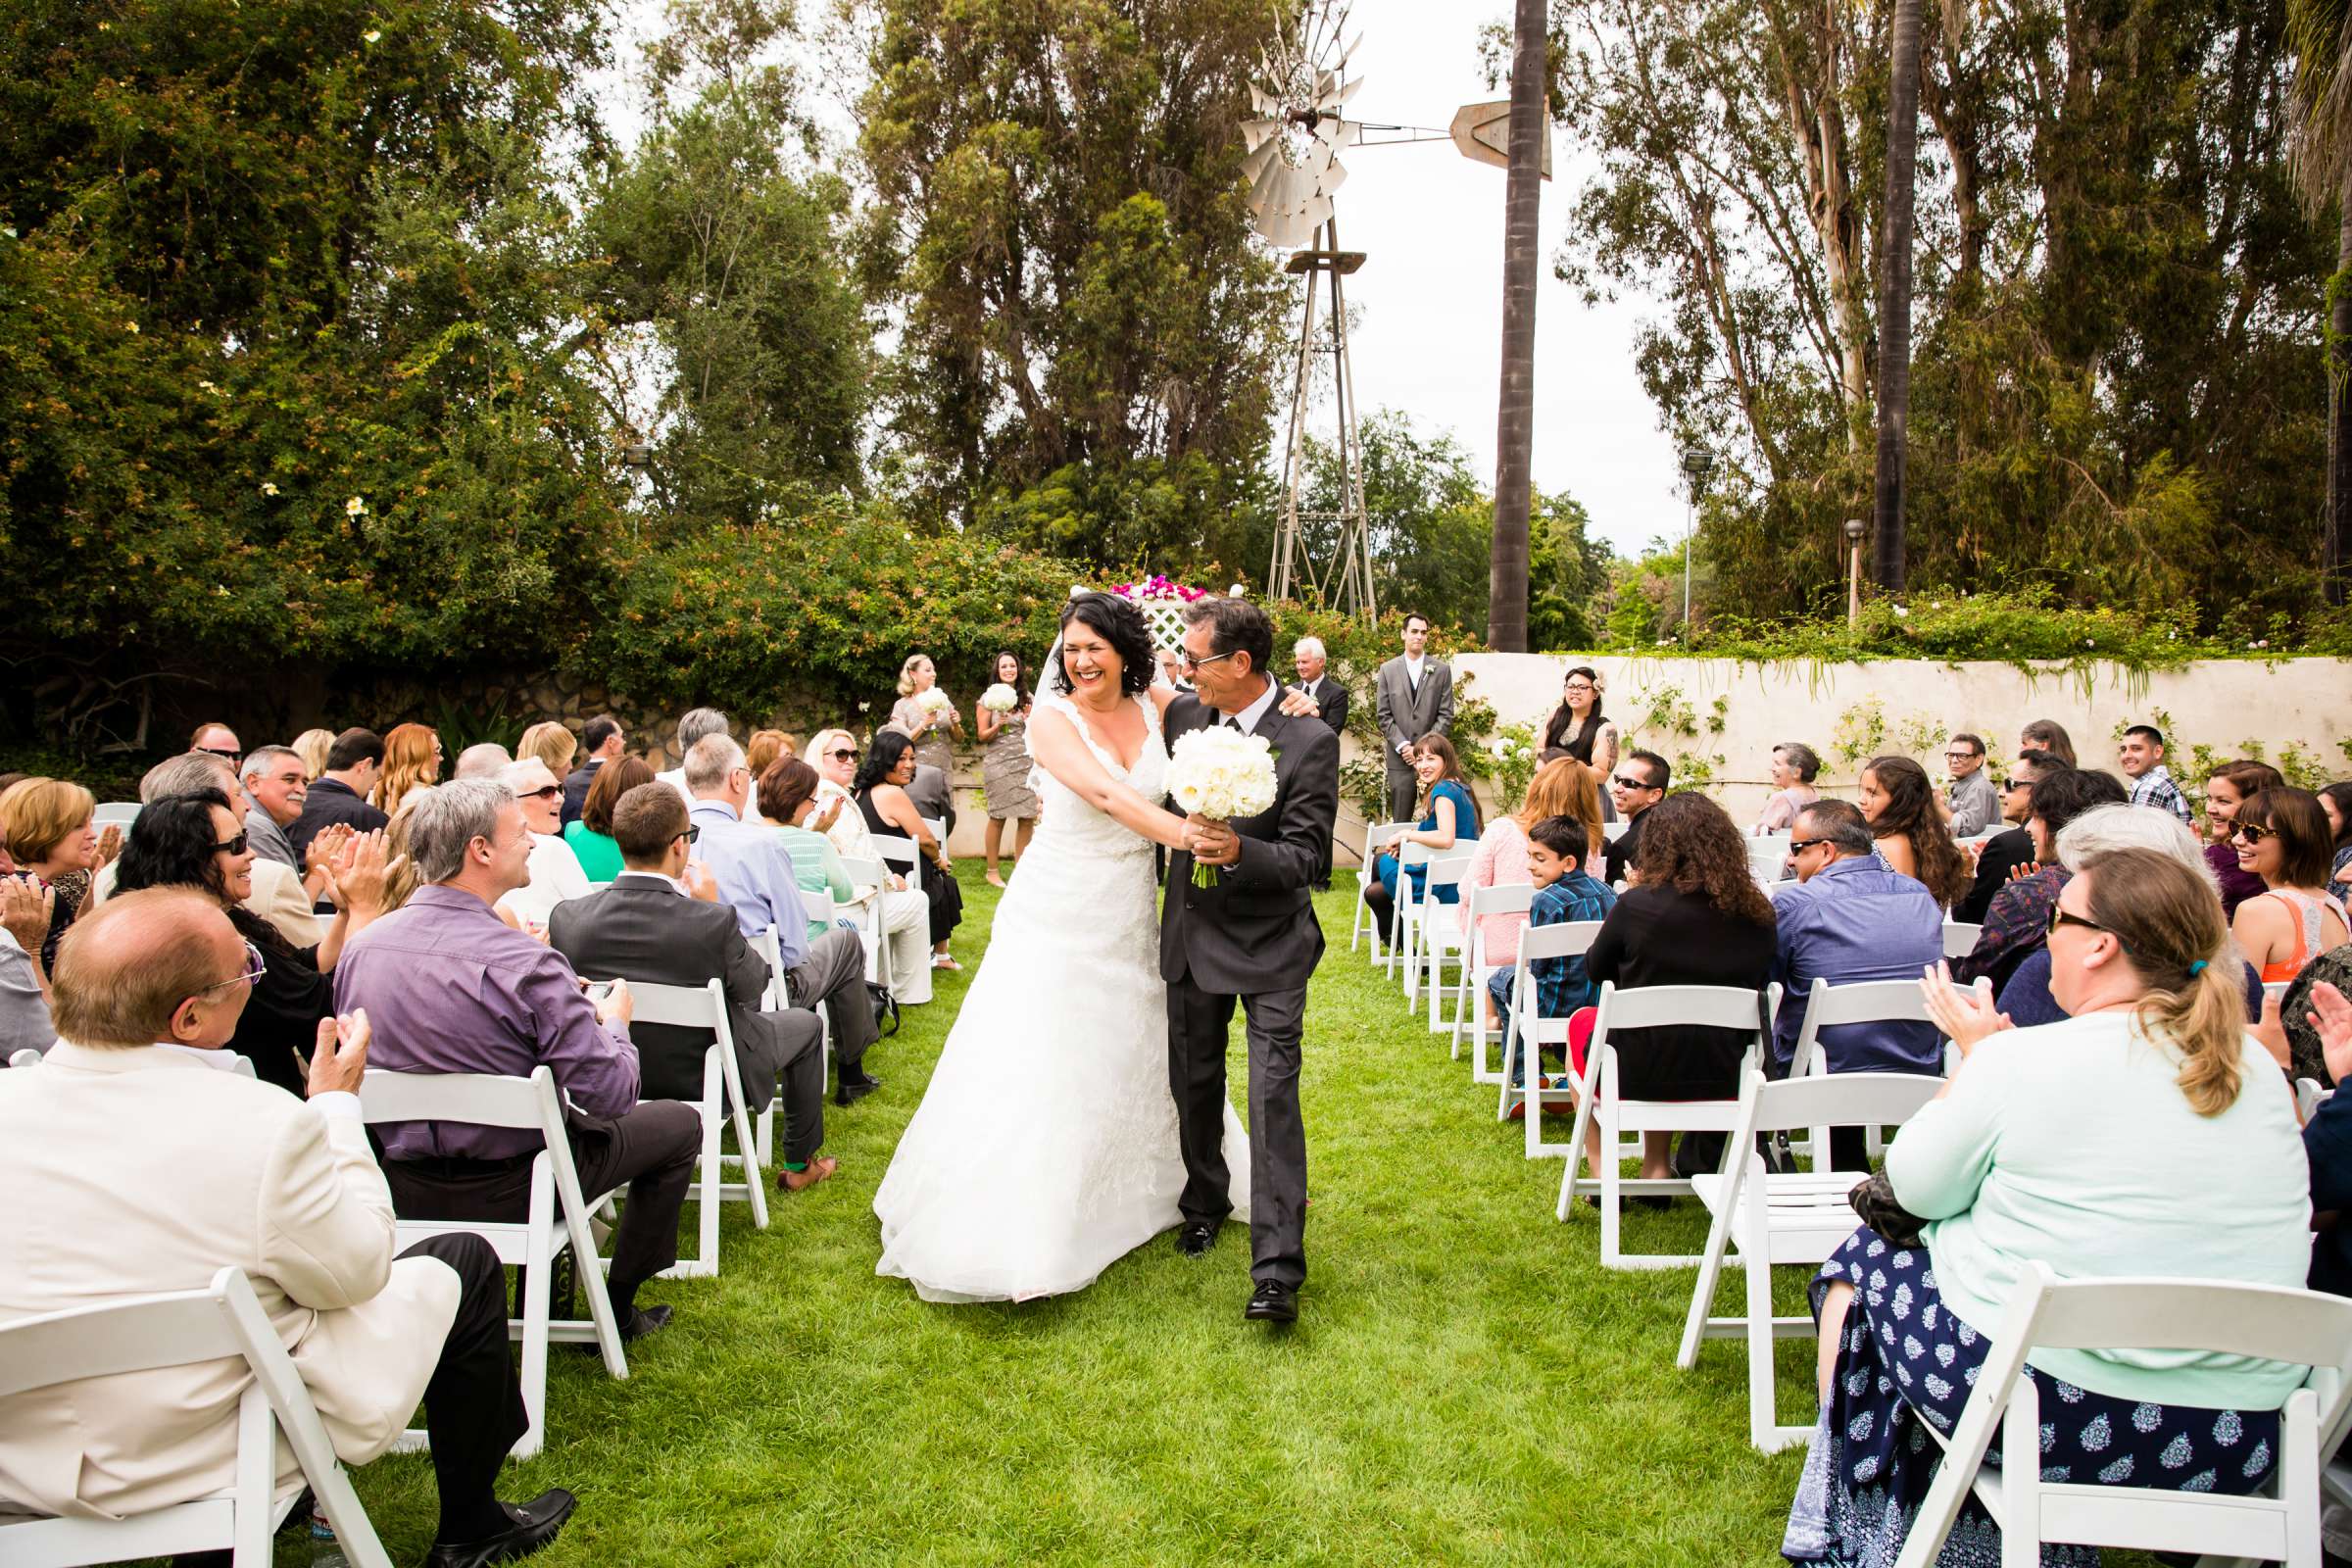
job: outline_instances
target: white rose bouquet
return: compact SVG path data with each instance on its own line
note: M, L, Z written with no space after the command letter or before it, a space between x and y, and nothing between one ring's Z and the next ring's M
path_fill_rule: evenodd
M1234 729L1218 726L1187 733L1172 748L1168 783L1169 794L1187 813L1221 822L1259 814L1274 806L1277 790L1274 755L1265 737L1245 735ZM1195 863L1194 885L1208 888L1220 882L1220 869Z
M981 708L997 713L1009 713L1018 707L1019 697L1008 684L998 682L988 687L978 699Z
M947 693L936 685L923 691L914 698L915 705L925 715L928 726L935 728L955 711Z

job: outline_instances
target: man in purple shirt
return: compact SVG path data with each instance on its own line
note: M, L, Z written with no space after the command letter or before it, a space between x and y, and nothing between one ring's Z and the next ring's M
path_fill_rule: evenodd
M882 1080L864 1071L862 1057L878 1036L877 1020L865 988L863 944L855 932L837 927L812 942L808 940L808 919L789 851L774 826L741 821L753 782L741 747L724 733L706 736L687 751L683 768L699 858L715 876L721 899L734 908L741 933L749 939L773 926L777 932L779 954L792 1006L826 1010L839 1079L837 1102L846 1106L878 1089Z
M626 1184L628 1199L614 1243L608 1288L624 1339L635 1339L667 1323L669 1306L636 1306L638 1286L677 1260L677 1220L698 1157L702 1123L693 1102L639 1100L639 1059L627 1032L632 1006L624 983L601 1004L591 1002L564 956L496 917L495 902L526 882L530 838L513 792L494 780L460 780L426 791L408 816L408 849L427 886L347 944L334 973L338 1009L367 1008L374 1030L371 1065L396 1071L526 1076L542 1062L550 1067L569 1109L569 1142L581 1188L590 1197ZM543 1143L537 1132L448 1122L383 1123L384 1169L398 1213L407 1218L515 1222L526 1217L532 1157Z

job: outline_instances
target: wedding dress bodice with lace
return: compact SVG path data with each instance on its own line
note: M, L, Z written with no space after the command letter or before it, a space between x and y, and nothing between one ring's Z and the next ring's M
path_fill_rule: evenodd
M1166 992L1159 975L1153 846L1038 767L1031 781L1043 804L1040 825L997 907L989 946L919 1105L874 1200L883 1243L878 1274L906 1278L930 1301L1019 1299L1080 1291L1120 1255L1180 1222L1178 1200L1186 1181L1168 1077ZM1163 797L1168 758L1154 707L1145 700L1146 739L1133 764L1123 768L1067 697L1044 693L1036 710L1065 715L1104 769L1151 801ZM1226 1145L1236 1211L1249 1212L1247 1146L1238 1118L1227 1106Z

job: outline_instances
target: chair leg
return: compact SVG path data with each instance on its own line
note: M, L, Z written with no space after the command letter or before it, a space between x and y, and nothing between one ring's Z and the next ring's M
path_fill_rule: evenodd
M755 1144L749 1114L740 1102L731 1105L731 1113L739 1148L748 1151L759 1148L760 1158L746 1158L746 1187L756 1228L762 1230L768 1229L768 1212L765 1191L766 1140L763 1136Z
M1594 1113L1596 1072L1588 1069L1581 1082L1576 1080L1577 1109L1572 1126L1570 1147L1555 1214L1557 1220L1564 1223L1571 1217L1574 1201L1579 1195L1580 1175L1586 1155L1588 1130Z
M1687 1370L1694 1368L1713 1303L1731 1236L1731 1221L1740 1196L1738 1187L1720 1194L1707 1238L1676 1360L1677 1367ZM1751 1261L1747 1270L1751 1275L1758 1272Z
M1780 1446L1777 1412L1775 1351L1777 1333L1772 1298L1772 1270L1768 1222L1759 1188L1754 1200L1744 1205L1724 1204L1727 1211L1744 1218L1742 1250L1745 1255L1745 1337L1751 1445L1764 1452L1775 1451ZM1743 1161L1747 1183L1762 1183L1768 1179L1760 1157L1750 1152Z
M550 1331L552 1275L558 1250L549 1215L533 1215L526 1251L530 1260L525 1271L519 1383L527 1417L526 1432L511 1451L515 1457L526 1458L538 1453L543 1446ZM595 1265L594 1255L574 1259L583 1284L591 1290L592 1299L601 1293L601 1279L591 1282L585 1277Z
M258 1381L248 1385L240 1398L238 1413L238 1443L234 1466L235 1481L231 1513L233 1568L271 1568L274 1525L272 1504L275 1479L276 1426L266 1393Z

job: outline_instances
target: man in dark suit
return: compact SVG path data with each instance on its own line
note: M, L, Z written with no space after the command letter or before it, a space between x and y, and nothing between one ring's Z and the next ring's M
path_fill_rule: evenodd
M1387 789L1392 821L1411 821L1420 784L1410 760L1412 749L1425 734L1449 734L1454 709L1450 666L1427 654L1430 622L1415 612L1405 617L1402 654L1381 664L1375 679L1376 714L1384 741Z
M1230 1175L1222 1153L1227 1034L1237 1000L1247 1008L1251 1176L1251 1296L1245 1315L1251 1320L1293 1322L1304 1274L1305 1141L1298 1089L1306 989L1325 945L1308 890L1328 875L1338 798L1339 737L1319 719L1281 712L1282 688L1268 676L1273 625L1262 610L1238 598L1201 600L1187 611L1183 662L1198 693L1173 700L1163 725L1171 748L1192 731L1222 723L1268 741L1275 760L1277 793L1274 807L1256 816L1203 826L1197 862L1218 872L1214 886L1194 886L1195 854L1171 856L1162 924L1161 973L1168 986L1170 1074L1187 1175L1177 1245L1190 1256L1207 1251L1230 1206Z
M818 1015L808 1009L760 1010L769 978L768 965L741 933L733 908L720 900L710 870L690 860L692 834L686 805L673 788L657 782L630 789L614 808L612 834L622 852L624 869L609 888L557 905L549 921L549 942L581 976L696 988L721 978L748 1109L757 1113L781 1090L786 1127L777 1184L787 1192L798 1192L832 1175L837 1161L815 1156L823 1135L824 1074ZM641 1023L630 1027L639 1054L642 1099L700 1100L708 1031Z
M330 748L323 773L310 785L300 814L284 831L298 867L305 862L311 843L326 826L341 824L363 834L389 826L389 817L367 800L380 777L386 745L378 734L364 728L351 728L338 735Z

